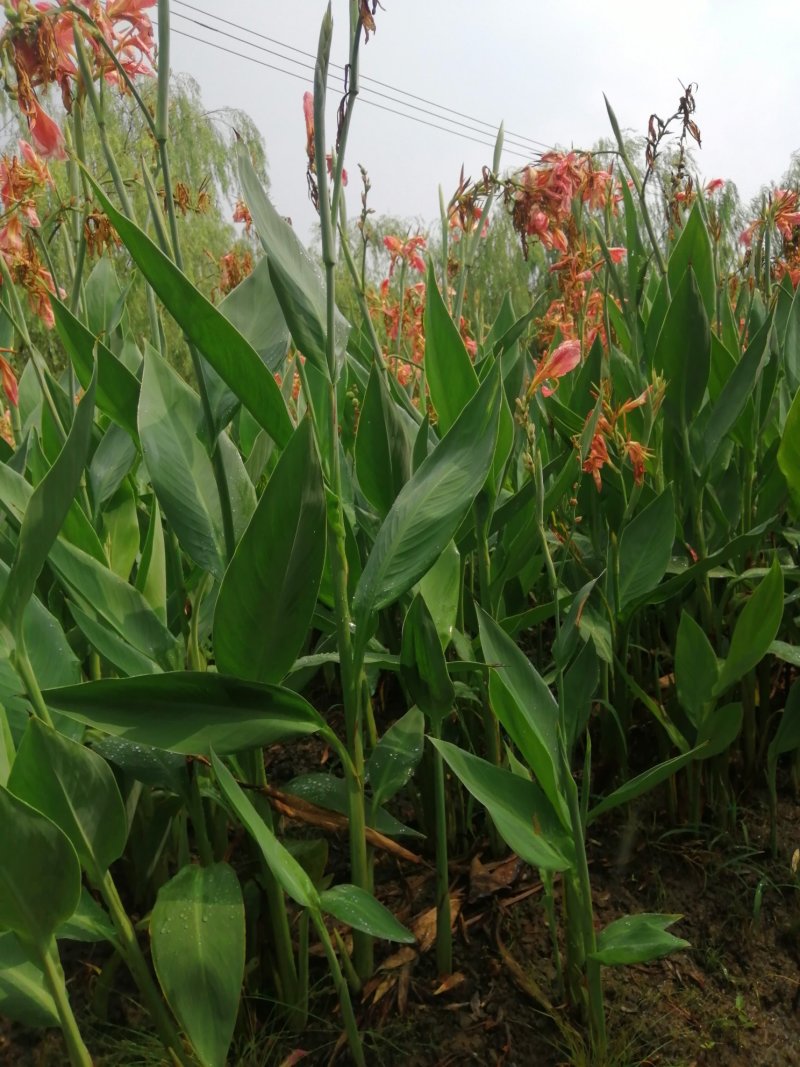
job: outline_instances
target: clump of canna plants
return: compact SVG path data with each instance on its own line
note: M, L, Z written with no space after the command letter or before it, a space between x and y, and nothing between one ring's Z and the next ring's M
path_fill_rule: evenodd
M305 100L309 188L320 218L320 267L264 192L244 142L233 146L242 194L235 215L259 241L254 261L229 260L216 304L197 287L198 264L185 262L176 212L185 198L171 172L170 108L168 0L141 4L8 4L1 39L8 91L30 132L16 156L3 158L0 317L4 403L0 457L0 1011L31 1026L60 1026L72 1065L93 1062L68 992L59 947L65 939L105 945L104 987L114 993L116 968L124 965L170 1062L224 1067L237 1034L243 997L269 997L298 1036L309 1023L312 950L320 951L353 1063L368 1063L355 996L373 977L386 942L415 943L407 921L380 902L379 857L434 864L437 972L453 971L452 855L474 834L539 871L557 983L546 1006L585 1031L592 1064L609 1063L603 968L646 962L685 948L676 914L627 914L597 928L586 834L595 821L651 792L672 825L734 824L740 788L767 781L775 820L779 758L800 748L800 700L786 681L800 660L793 633L800 494L800 320L796 193L777 189L742 235L748 254L739 257L722 186L692 181L686 139L700 140L691 85L670 122L652 119L643 171L635 163L609 104L615 150L547 154L516 173L501 173L503 133L478 183L463 178L441 212L441 234L385 237L390 272L377 288L366 274L367 172L357 235L347 219L344 161L358 99L361 50L386 14L364 0L341 5L348 24L347 83L333 130L326 126L333 17L329 7L320 28L313 91ZM486 233L502 212L542 271L527 308L506 297L487 322L474 288ZM129 93L152 137L140 169L115 155L106 132L108 93ZM309 737L330 755L323 770L271 782L269 752ZM657 166L674 122L680 125L677 162L659 192ZM134 328L123 271L146 293L146 322ZM96 127L107 174L92 174L85 151L87 125ZM52 330L65 359L59 369L36 345L41 328ZM329 861L330 829L347 834L346 873ZM48 114L46 89L58 83L65 102L63 123ZM388 676L398 697L388 721L375 696ZM64 168L70 206L53 204L53 169ZM628 748L634 725L649 739L645 756ZM325 831L292 836L281 815ZM169 349L167 317L183 334L180 353ZM157 81L154 111L140 92L145 78ZM346 318L336 297L345 284L351 294Z

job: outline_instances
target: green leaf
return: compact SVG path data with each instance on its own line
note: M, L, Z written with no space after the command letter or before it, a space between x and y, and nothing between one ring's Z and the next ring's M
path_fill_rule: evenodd
M166 604L166 559L164 535L157 498L153 497L148 528L136 576L135 586L162 622L166 622L167 615Z
M654 368L667 379L665 399L665 413L673 424L692 421L702 403L709 377L711 338L708 318L696 284L694 271L690 265L674 291L658 339L654 356Z
M702 298L707 316L710 320L715 312L716 296L716 285L712 244L699 203L695 203L688 219L681 230L677 241L670 254L668 265L668 279L673 292L677 289L688 268L692 269L699 292Z
M185 754L208 754L212 747L222 753L231 753L269 745L278 741L309 734L325 728L322 718L300 695L277 686L262 685L207 672L174 672L126 679L109 679L45 691L44 698L48 705L81 722L130 741Z
M125 480L108 502L103 511L103 532L106 552L109 567L121 578L127 582L139 552L139 528L135 495L129 480Z
M334 774L320 772L306 774L295 777L286 786L286 792L330 811L349 816L348 784L345 779ZM366 815L367 825L388 837L410 836L419 838L425 836L399 821L384 808L379 806L368 805Z
M11 931L0 932L0 1016L32 1028L47 1027L58 1027L60 1023L57 1010L36 954Z
M382 518L386 516L399 493L411 475L411 446L407 424L398 405L393 402L386 387L382 374L373 363L359 419L355 448L355 458L358 483L364 495Z
M786 480L789 490L792 514L795 519L800 518L800 389L797 390L787 416L777 456L778 465Z
M596 951L590 953L590 958L602 964L613 966L648 962L689 947L689 942L668 933L666 928L681 919L682 915L670 914L642 913L623 917L611 923L597 936Z
M397 599L425 574L451 540L489 473L493 456L500 408L500 373L496 366L449 431L402 489L381 527L357 586L353 605L356 624L365 634L373 613Z
M406 615L403 626L400 665L401 677L413 700L425 714L437 722L450 713L455 701L455 692L447 670L447 665L435 624L422 595L417 593Z
M481 644L486 662L492 669L489 684L489 692L492 709L506 730L565 826L570 825L559 783L559 764L557 735L558 705L546 684L527 657L489 615L478 608L478 616Z
M204 424L200 401L192 391L151 347L147 346L139 409L139 429L144 459L163 512L185 551L196 564L220 579L225 571L226 548L218 489L211 460L201 440ZM241 533L255 506L255 494L237 451L227 436L221 434L215 445L223 451L228 477L236 533Z
M705 707L712 699L713 690L719 675L719 665L713 649L704 631L688 613L683 610L678 629L675 656L675 674L678 699L694 725L698 726L703 718Z
M231 810L257 844L269 868L288 896L301 906L319 910L319 895L312 881L303 868L268 828L248 797L216 754L211 751L211 760L218 785Z
M0 618L14 633L20 627L25 606L33 594L36 581L63 524L80 484L90 445L93 420L96 377L93 377L91 384L78 406L69 433L62 449L53 465L31 495L22 521L12 565L0 605Z
M587 826L592 823L601 815L614 808L627 803L648 792L661 782L670 777L695 758L703 758L705 746L700 745L655 766L629 780L598 803L588 814Z
M207 1067L225 1067L236 1021L245 966L245 908L239 881L233 869L224 862L204 867L187 865L159 890L150 921L152 957L158 979L167 1001L190 1041L201 1063Z
M777 730L768 750L768 760L774 766L779 756L785 753L795 751L800 745L800 681L795 681L792 686L786 699L786 704L778 724Z
M267 254L270 278L296 347L327 377L326 343L327 329L326 293L322 278L290 225L280 217L264 192L251 164L245 144L239 142L236 148L242 192L250 210L258 235ZM335 347L338 367L342 364L350 326L337 310L335 324Z
M99 185L87 174L96 196L137 265L180 327L279 447L285 446L292 431L292 424L278 385L256 352L224 315L201 294L189 280L137 225L117 210Z
M484 806L498 832L511 849L525 862L544 870L559 871L570 869L573 865L572 857L573 849L571 840L567 837L545 795L536 784L509 771L504 770L445 741L430 739L432 743L469 792Z
M12 930L41 949L45 948L59 926L73 914L79 902L81 883L81 874L78 858L70 841L53 822L4 788L0 788L0 925Z
M742 357L730 373L713 405L710 415L703 429L700 462L701 469L707 469L714 459L723 440L734 427L753 392L770 355L770 341L772 333L772 316L770 316L757 331Z
M366 764L366 775L372 790L373 806L380 806L393 797L410 779L422 755L424 744L424 720L422 712L417 708L412 708L386 731L372 750Z
M340 884L320 893L320 906L324 912L331 915L355 929L386 940L409 944L413 944L416 940L414 935L396 919L392 913L369 893L352 884Z
M438 417L440 432L443 436L451 427L478 389L478 378L457 327L446 308L438 288L432 260L428 262L425 310L424 314L425 336L425 373L432 403Z
M669 562L675 533L675 514L672 487L668 486L658 497L632 519L623 531L619 544L619 601L618 610L622 612L637 599L645 596L656 587L665 573Z
M461 555L455 543L451 542L419 582L412 588L412 592L421 594L432 618L443 649L447 648L451 641L457 618L461 587Z
M70 840L82 865L96 885L101 881L111 863L123 854L128 834L128 824L124 804L112 772L104 759L84 746L61 735L38 719L32 717L20 744L8 783L9 790L54 822Z
M714 697L720 695L750 670L754 668L767 653L770 645L777 635L783 615L783 601L784 585L783 574L776 555L768 573L745 605L735 625L728 654L722 665L719 678L713 692Z
M116 931L103 907L95 901L86 888L83 886L78 906L73 915L57 929L55 935L56 939L72 940L87 943L98 943L106 941L116 944Z
M214 652L220 672L259 682L278 682L287 674L305 642L317 600L325 556L326 505L322 473L314 441L313 424L306 417L283 452L226 572L217 599L214 621Z
M53 296L51 300L58 335L71 360L77 378L83 388L87 389L92 379L95 361L97 365L97 407L107 415L136 441L138 436L136 415L140 388L138 380L116 356L81 322L69 310L65 304Z
M712 708L706 715L700 725L697 737L697 744L705 746L699 758L705 760L727 751L736 740L741 729L743 714L743 708L740 702L726 704L718 708Z

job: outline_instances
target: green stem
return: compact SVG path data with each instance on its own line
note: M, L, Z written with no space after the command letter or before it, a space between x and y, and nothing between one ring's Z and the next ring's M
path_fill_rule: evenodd
M14 653L14 665L25 687L26 692L36 715L49 726L53 727L54 723L45 702L40 688L28 656L22 631L21 624L16 637L16 647Z
M436 943L437 969L440 976L452 974L452 943L448 856L447 825L447 813L444 766L443 758L437 749L434 757L435 779L435 822L437 926ZM441 722L437 720L431 722L431 733L437 739L441 738Z
M321 915L317 912L311 911L311 918L322 944L340 1004L345 1031L352 1056L357 1067L367 1067L362 1044L351 1001L348 984L345 979L329 934Z
M55 1003L72 1067L92 1067L92 1058L84 1043L67 995L63 971L58 955L55 939L53 937L49 946L37 946L47 985Z
M107 871L98 886L116 931L121 954L142 995L160 1038L165 1046L176 1058L183 1067L192 1067L194 1061L187 1053L177 1029L162 1000L139 944L135 931L122 904L111 874Z

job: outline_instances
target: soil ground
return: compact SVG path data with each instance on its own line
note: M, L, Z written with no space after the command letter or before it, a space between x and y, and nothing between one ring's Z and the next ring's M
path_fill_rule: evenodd
M779 859L769 858L766 802L739 812L735 836L712 830L664 832L664 817L652 800L622 821L602 820L591 832L590 863L599 926L631 911L658 911L683 915L672 931L690 942L691 948L652 964L604 971L613 1067L786 1067L800 1063L800 886L791 871L791 858L800 841L797 801L787 793L779 803ZM510 856L494 862L485 846L452 863L452 897L455 911L454 975L442 982L435 969L432 872L430 866L381 855L375 871L380 895L419 936L417 948L380 949L378 973L355 1001L370 1067L448 1067L472 1063L488 1067L591 1067L580 1034L555 993L553 959L537 873ZM268 1004L245 1002L249 1036L231 1055L230 1067L312 1067L350 1062L339 1038L338 1013L320 960L311 970L316 981L309 1026L299 1038L286 1033ZM82 1027L98 1067L149 1067L164 1062L120 976L112 1000L111 1023L100 1026L86 1004L104 957L97 946L72 944L64 961ZM15 1067L60 1067L67 1062L59 1032L33 1032L0 1020L0 1063Z

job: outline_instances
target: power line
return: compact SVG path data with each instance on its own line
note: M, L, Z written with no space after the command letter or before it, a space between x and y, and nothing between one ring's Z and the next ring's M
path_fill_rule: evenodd
M490 123L372 77L362 74L359 80L371 83L431 107L466 120L473 125L469 126L460 122L453 122L483 136L487 136L497 128L496 124ZM243 25L214 14L183 0L173 0L180 6L218 22L295 53L313 61L309 69L314 70L316 55ZM301 62L228 33L214 26L210 26L176 11L178 17L255 49L266 52L302 66L308 66ZM506 142L525 151L553 150L551 145L507 130L505 137ZM364 90L403 106L427 113L425 108L420 108L365 86ZM331 62L330 66L342 71L346 70L342 65ZM486 130L475 129L474 125L485 126ZM447 121L444 116L433 116Z
M216 43L175 28L171 26L171 32L177 35L208 46L225 53L277 72L281 73L302 81L306 84L311 84L311 79L303 74L283 68ZM484 141L449 127L439 125L398 110L385 106L367 98L362 98L361 103L426 126L478 144L493 150L494 146L492 142ZM529 161L529 155L510 149L504 149L505 153ZM335 91L336 86L327 86Z
M316 66L288 56L283 53L251 42L246 39L230 33L196 19L174 12L178 17L205 30L296 65L313 72ZM362 91L423 114L430 115L430 110L397 98L392 95L364 86ZM456 126L462 127L472 133L484 138L488 135L487 131L478 129L473 126L455 119L449 119L445 116L433 115L432 117L440 119ZM518 143L506 137L503 144L509 144L509 152L515 148L521 149L527 154L534 150L526 144Z

